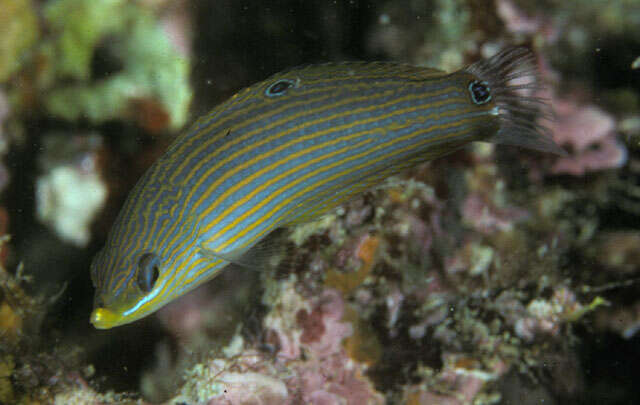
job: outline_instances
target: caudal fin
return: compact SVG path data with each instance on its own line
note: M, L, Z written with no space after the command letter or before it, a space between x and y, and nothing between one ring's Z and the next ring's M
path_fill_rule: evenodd
M560 155L566 155L565 151L555 143L547 125L554 118L547 100L539 96L542 85L535 63L535 57L528 49L521 47L510 47L500 52L491 58L477 62L467 67L465 71L474 75L480 79L489 83L497 108L500 125L499 131L488 140L495 143L519 146Z

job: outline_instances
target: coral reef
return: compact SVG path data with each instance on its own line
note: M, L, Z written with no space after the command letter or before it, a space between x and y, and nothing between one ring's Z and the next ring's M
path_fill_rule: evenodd
M144 127L158 132L168 126L174 129L179 128L185 123L191 92L187 82L189 67L188 60L173 48L164 31L146 10L123 1L98 1L89 3L75 0L51 2L45 9L45 17L54 33L52 42L43 45L42 53L55 62L50 73L42 73L76 80L80 83L51 89L44 102L50 114L69 120L76 120L82 116L97 123L116 118L125 117L133 111L133 117ZM92 61L99 46L105 47L105 62L119 65L112 72L107 71L103 78L91 80ZM110 61L108 55L116 59Z
M622 167L627 161L627 151L623 144L616 139L614 117L593 106L580 106L569 100L553 100L553 105L558 119L553 122L550 129L556 142L566 147L571 151L570 156L561 158L556 161L551 169L552 174L560 174L583 175L587 172Z
M177 397L172 399L169 403L193 402L214 404L265 403L295 404L300 403L327 404L339 403L382 404L383 398L364 377L367 366L352 359L343 345L343 341L354 334L353 327L347 322L342 321L345 309L340 293L331 289L326 289L317 296L306 298L297 292L295 276L286 281L272 284L275 291L266 292L265 299L275 300L268 305L273 309L264 317L264 327L268 342L275 350L271 353L248 348L240 335L235 336L228 347L223 350L225 357L215 357L187 371L187 382Z
M640 255L640 96L637 76L640 8L631 0L533 3L519 0L322 2L142 0L52 1L0 0L0 207L0 403L335 404L409 404L586 403L630 403L640 394L637 387L640 328ZM481 57L489 57L510 43L532 49L545 90L537 94L552 106L554 120L539 122L567 152L567 156L552 156L508 146L479 143L395 177L316 221L274 235L273 245L281 249L257 271L236 266L142 321L109 331L94 331L87 323L93 294L87 268L129 189L192 115L201 114L234 91L290 65L331 60L384 59L454 70Z

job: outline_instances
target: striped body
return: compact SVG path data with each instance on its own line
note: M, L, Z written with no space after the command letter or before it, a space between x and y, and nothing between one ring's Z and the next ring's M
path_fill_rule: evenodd
M91 318L96 327L109 327L132 321L148 314L213 277L229 263L225 255L247 250L276 228L307 221L402 170L454 150L471 141L485 139L498 129L497 111L492 102L474 103L468 84L478 79L465 70L449 74L435 70L389 63L343 63L305 67L284 72L243 90L202 118L178 138L140 180L125 203L104 249L95 259L92 268L92 277L97 287L96 306L104 312ZM140 254L150 252L157 258L158 273L149 293L142 293L136 283ZM283 94L269 93L287 87Z

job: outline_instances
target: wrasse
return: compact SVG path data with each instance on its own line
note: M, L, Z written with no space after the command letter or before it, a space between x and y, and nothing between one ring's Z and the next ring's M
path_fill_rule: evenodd
M93 260L91 274L96 291L91 321L96 328L106 329L140 319L219 274L228 264L236 262L275 228L292 226L315 218L396 173L426 161L450 153L475 140L517 145L553 153L563 153L536 120L546 104L529 93L538 86L532 56L525 48L512 48L453 73L401 64L376 62L333 63L295 68L244 89L206 115L176 139L163 156L149 168L130 193L108 237L105 247Z

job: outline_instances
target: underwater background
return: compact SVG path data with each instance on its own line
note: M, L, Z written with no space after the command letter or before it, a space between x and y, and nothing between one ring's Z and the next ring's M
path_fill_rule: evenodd
M0 390L0 404L453 404L640 404L640 194L640 2L632 0L539 1L503 0L242 1L238 0L0 0ZM552 138L568 152L561 157L511 146L478 143L397 176L312 223L297 226L281 239L282 251L260 271L235 267L142 320L107 330L96 330L89 322L95 296L89 269L130 189L177 135L202 115L243 88L292 66L333 61L393 61L454 71L515 44L531 49L555 117L548 125Z

